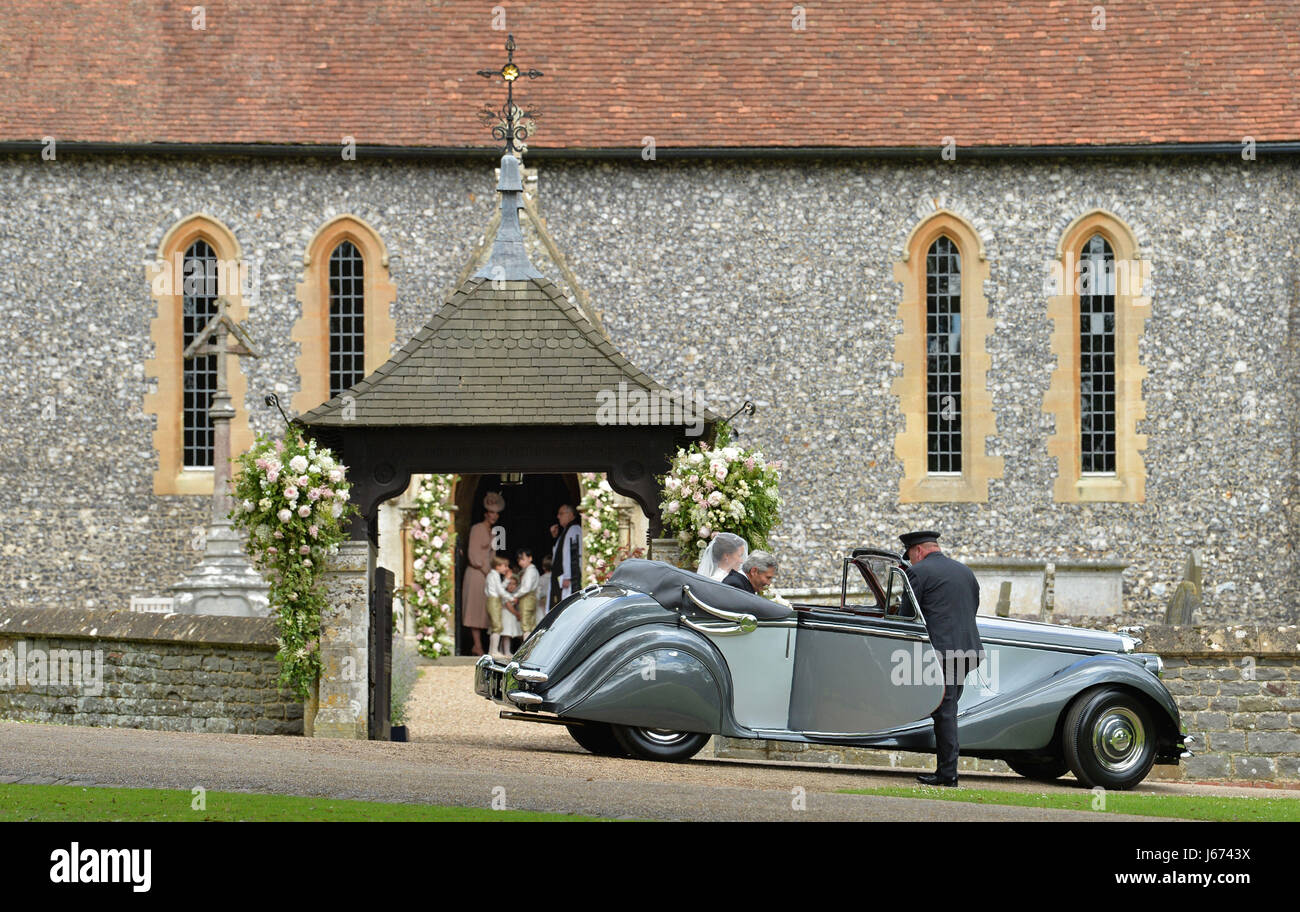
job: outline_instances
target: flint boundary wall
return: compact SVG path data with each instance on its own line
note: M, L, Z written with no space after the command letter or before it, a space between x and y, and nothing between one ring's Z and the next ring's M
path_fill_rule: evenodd
M16 608L0 610L0 720L182 731L252 734L303 734L303 705L293 694L279 689L274 619L132 613L128 611ZM59 676L59 683L45 682L35 670L57 650L88 658L76 674ZM18 674L16 666L21 658L27 673Z

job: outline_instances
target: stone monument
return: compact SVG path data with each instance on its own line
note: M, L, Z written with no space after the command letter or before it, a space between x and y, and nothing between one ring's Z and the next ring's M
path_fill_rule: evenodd
M267 617L270 612L267 584L251 563L244 550L243 539L228 516L233 503L228 484L230 477L230 421L235 415L227 386L227 356L260 356L245 330L228 316L226 298L217 298L217 312L182 353L186 359L209 354L216 355L216 385L209 411L214 431L214 485L211 516L206 532L203 557L182 582L171 587L177 613L257 617Z

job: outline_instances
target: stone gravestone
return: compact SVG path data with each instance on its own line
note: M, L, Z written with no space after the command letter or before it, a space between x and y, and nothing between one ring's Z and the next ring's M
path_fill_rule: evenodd
M1001 584L998 601L996 607L996 615L999 617L1008 617L1010 613L1012 584L1010 581L1003 581Z
M1201 604L1203 571L1199 552L1194 550L1189 556L1183 579L1177 586L1168 603L1165 616L1165 623L1172 625L1184 625L1193 623L1194 616Z

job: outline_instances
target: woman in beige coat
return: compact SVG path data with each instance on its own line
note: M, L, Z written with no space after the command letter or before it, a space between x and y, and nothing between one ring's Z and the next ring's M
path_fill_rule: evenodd
M492 546L492 530L505 506L503 497L499 493L489 492L484 498L485 515L483 520L471 527L467 548L467 563L462 584L462 607L465 627L472 631L474 640L473 655L480 656L484 654L483 632L493 626L487 611L485 586L487 574L491 569L491 562L495 552Z

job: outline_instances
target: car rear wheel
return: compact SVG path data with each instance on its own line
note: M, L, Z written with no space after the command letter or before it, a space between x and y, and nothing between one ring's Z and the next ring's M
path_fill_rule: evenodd
M1017 759L1006 759L1008 766L1015 772L1025 778L1036 781L1047 782L1056 780L1070 770L1069 766L1062 758L1056 758L1044 760L1015 758Z
M615 737L629 755L642 759L665 761L683 761L693 756L710 740L708 734L675 731L664 729L640 728L614 725L612 730Z
M1127 692L1116 688L1102 688L1080 696L1066 713L1063 730L1064 754L1071 770L1082 784L1090 788L1101 787L1113 790L1130 790L1145 778L1154 763L1156 746L1155 731L1149 712L1140 700Z
M602 756L625 756L626 752L615 737L611 725L607 723L590 722L582 724L567 724L566 728L575 741L584 748L594 754Z

